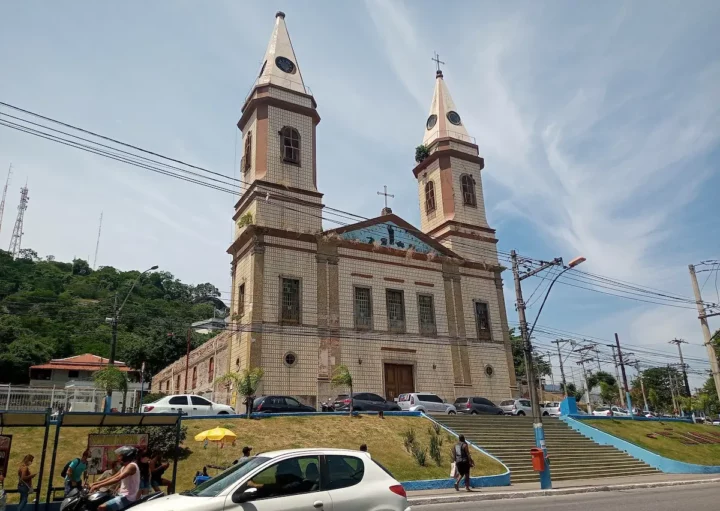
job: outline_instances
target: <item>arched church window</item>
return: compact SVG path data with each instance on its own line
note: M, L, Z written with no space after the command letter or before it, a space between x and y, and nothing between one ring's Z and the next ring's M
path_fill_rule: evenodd
M284 161L289 163L300 164L300 135L297 129L286 126L280 130L282 156Z
M428 181L425 186L425 201L426 215L436 210L436 205L434 185L434 181Z
M472 176L465 174L460 177L461 183L462 194L463 200L463 204L469 206L476 207L475 182Z

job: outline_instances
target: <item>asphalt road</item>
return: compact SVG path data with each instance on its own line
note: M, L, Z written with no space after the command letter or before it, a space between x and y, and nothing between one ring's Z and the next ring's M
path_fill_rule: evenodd
M720 485L711 483L673 487L579 494L560 496L500 500L412 506L412 511L470 511L474 510L491 511L578 511L629 511L676 511L684 509L717 509L720 501Z

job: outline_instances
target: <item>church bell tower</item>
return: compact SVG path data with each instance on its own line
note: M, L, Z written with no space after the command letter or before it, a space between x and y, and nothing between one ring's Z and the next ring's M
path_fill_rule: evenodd
M242 115L237 124L242 133L243 149L241 164L242 195L235 208L236 238L250 224L296 232L316 232L321 230L322 195L317 189L316 146L316 128L320 120L311 91L305 84L288 32L284 12L277 12L273 31L258 75L242 109Z

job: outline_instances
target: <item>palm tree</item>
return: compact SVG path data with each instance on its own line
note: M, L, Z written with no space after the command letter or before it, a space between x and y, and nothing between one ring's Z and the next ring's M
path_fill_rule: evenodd
M125 412L125 405L128 387L128 380L126 374L114 366L108 366L92 374L95 386L105 391L107 395L107 399L111 399L112 392L116 390L123 392L123 402L122 411Z
M264 370L261 368L246 368L241 373L233 372L229 372L217 378L215 382L220 383L231 384L234 388L236 392L244 397L244 401L246 405L247 415L250 419L252 412L252 401L259 387L261 381L264 375ZM237 403L233 404L237 407Z
M351 417L353 413L353 381L351 373L346 365L339 365L335 370L331 379L331 383L333 387L341 386L345 387L349 387L350 393L350 401L349 412Z

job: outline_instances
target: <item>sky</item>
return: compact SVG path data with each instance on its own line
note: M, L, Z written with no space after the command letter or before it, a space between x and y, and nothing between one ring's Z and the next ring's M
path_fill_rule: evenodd
M714 22L720 18L720 2L576 2L403 1L175 1L106 3L82 0L51 2L0 2L0 100L228 175L238 176L241 149L236 122L261 63L277 10L283 10L304 81L312 90L322 119L317 132L318 185L326 205L368 216L378 216L383 204L376 192L387 184L394 213L419 226L417 186L412 173L415 147L421 143L434 85L433 51L439 52L447 85L471 136L475 137L486 166L482 173L488 220L497 231L500 249L544 259L585 256L584 270L691 297L687 264L720 257L720 223L717 219L717 192L720 188L720 41ZM71 149L0 126L0 180L11 163L14 169L0 236L0 248L9 244L21 186L27 179L30 197L22 245L60 260L93 259L101 211L104 216L97 264L140 270L157 264L186 283L213 282L228 299L234 197ZM685 338L684 352L695 372L709 369L696 311L622 299L564 285L555 285L538 324L611 341L616 331L623 343L675 354L672 338ZM705 300L720 302L715 273L699 273ZM509 320L516 322L510 271L504 273ZM566 375L579 381L578 366L569 360ZM524 281L526 299L541 280ZM549 349L551 338L537 337L541 350ZM690 387L700 386L705 377L692 374ZM537 298L527 313L532 321L539 305ZM710 329L720 328L716 317Z

